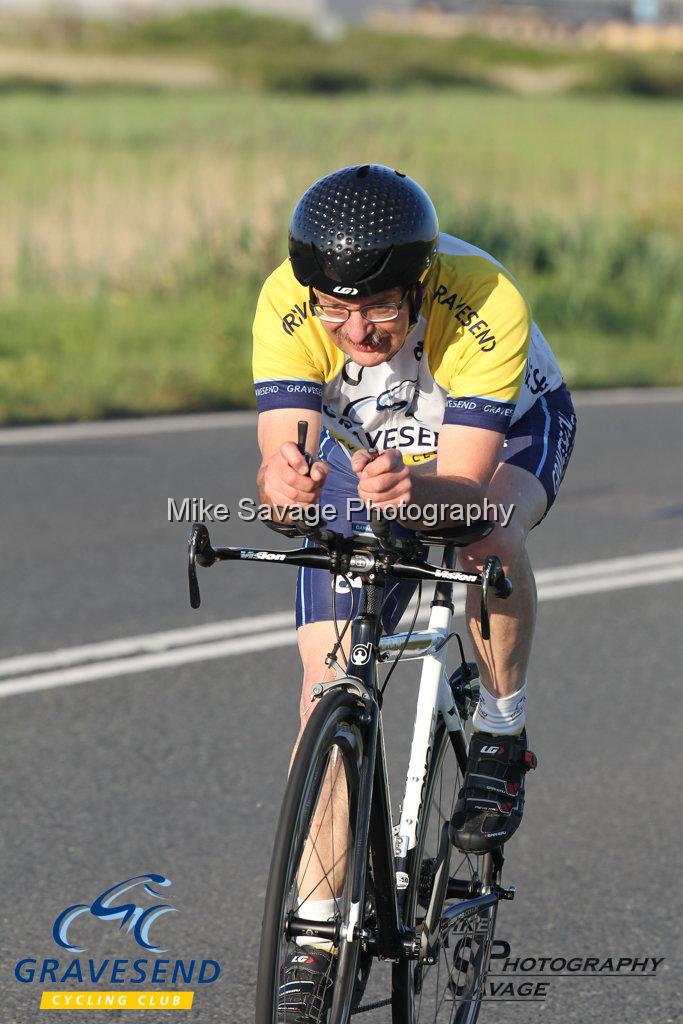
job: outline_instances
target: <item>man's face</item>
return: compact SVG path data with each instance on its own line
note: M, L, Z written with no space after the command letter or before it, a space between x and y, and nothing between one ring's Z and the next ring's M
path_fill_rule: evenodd
M320 320L327 333L338 348L360 366L374 366L391 359L402 347L408 334L410 313L408 298L402 305L396 319L374 324L365 319L360 312L361 307L378 306L388 303L400 304L406 289L400 287L386 290L362 299L343 298L316 291L317 302L321 305L351 310L350 316L345 322L338 324Z

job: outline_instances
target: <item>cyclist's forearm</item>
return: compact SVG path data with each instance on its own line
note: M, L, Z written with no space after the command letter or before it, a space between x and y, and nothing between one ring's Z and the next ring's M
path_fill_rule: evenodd
M464 510L469 508L471 517L484 517L484 505L487 489L477 482L466 478L441 475L428 476L420 474L412 474L412 496L411 505L425 510L421 519L416 523L430 529L444 526L461 525L464 519ZM409 521L406 516L406 524L415 529L416 520Z

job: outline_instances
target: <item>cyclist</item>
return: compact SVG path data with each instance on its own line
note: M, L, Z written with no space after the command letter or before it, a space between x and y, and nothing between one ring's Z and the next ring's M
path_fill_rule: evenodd
M500 512L492 533L460 551L461 566L477 572L490 552L499 555L515 589L508 602L492 601L490 643L481 639L476 594L467 594L466 617L482 681L467 769L450 828L451 841L460 850L480 854L506 842L522 821L525 772L536 764L525 734L526 677L536 614L536 588L525 545L528 532L544 518L555 499L573 447L576 421L571 399L553 355L512 275L493 256L458 238L439 232L436 212L426 192L408 176L380 165L357 165L337 170L311 185L294 208L289 231L289 257L264 282L255 317L253 362L262 463L257 477L261 501L275 507L324 505L331 528L347 534L361 527L368 514L360 501L398 512L401 529L422 528L408 513L421 508L426 528L459 524L465 508ZM310 686L334 675L323 662L334 643L333 595L340 618L349 615L358 593L321 570L300 569L296 597L298 643L305 673L300 707L302 731L311 708ZM312 1008L332 952L307 948L298 959L306 968L286 970L283 990L304 1021L317 1019ZM387 589L384 628L392 632L410 598L413 586L401 581ZM319 885L301 916L321 920L331 916L334 894ZM310 468L293 441L299 419L307 419L310 450L318 455Z

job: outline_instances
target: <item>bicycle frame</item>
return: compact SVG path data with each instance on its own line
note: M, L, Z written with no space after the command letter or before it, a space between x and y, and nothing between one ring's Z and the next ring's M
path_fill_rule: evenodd
M348 675L314 689L315 698L337 687L353 688L364 700L364 754L358 810L360 829L357 836L358 849L367 841L372 856L374 891L377 914L377 929L373 951L380 958L390 960L420 956L415 937L402 923L404 896L410 882L408 871L409 852L415 847L421 822L422 798L430 762L437 719L440 714L453 741L456 736L466 752L462 722L446 675L445 660L453 608L451 600L452 582L440 581L436 588L427 629L419 631L380 636L379 610L384 584L364 582L361 592L361 609L352 624ZM395 827L392 815L381 718L381 697L377 684L377 664L400 659L423 659L404 797L399 821ZM470 898L440 914L448 880L450 849L446 824L440 846L441 899L434 897L425 920L420 943L423 955L431 954L442 916L453 918L497 902L499 895L493 892ZM341 934L348 939L367 937L360 930L367 858L358 857L355 864L349 919L341 924ZM301 921L291 923L292 931L318 931L314 923ZM443 558L443 568L453 570L454 549L447 545Z

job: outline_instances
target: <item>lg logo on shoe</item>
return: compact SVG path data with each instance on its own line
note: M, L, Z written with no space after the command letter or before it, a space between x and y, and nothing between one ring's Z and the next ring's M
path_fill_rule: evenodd
M481 754L496 754L504 752L504 746L487 746L481 748Z

